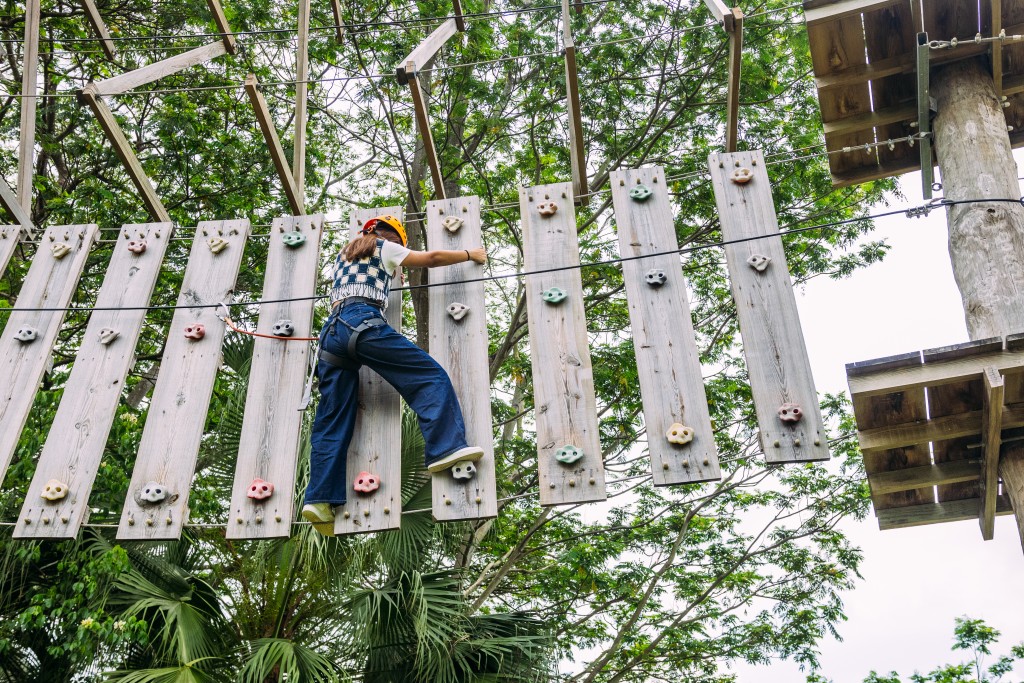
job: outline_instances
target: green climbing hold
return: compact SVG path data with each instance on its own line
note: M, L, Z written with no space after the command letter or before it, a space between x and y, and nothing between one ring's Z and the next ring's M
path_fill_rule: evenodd
M553 287L543 291L542 296L545 302L552 304L558 304L567 298L567 293L563 290L557 287Z
M297 247L303 244L307 240L304 234L298 231L291 231L283 234L282 237L284 244L290 247Z
M640 184L630 190L629 195L631 198L637 201L646 201L653 193L652 189L646 185Z
M572 464L579 460L583 457L583 452L575 446L567 445L556 450L555 455L555 459L559 462L565 464Z

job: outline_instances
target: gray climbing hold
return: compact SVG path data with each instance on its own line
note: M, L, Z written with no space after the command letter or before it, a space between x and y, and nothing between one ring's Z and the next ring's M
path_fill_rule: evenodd
M467 461L461 461L452 466L451 471L453 479L458 480L471 480L475 475L477 470L473 462Z
M651 269L646 272L644 277L647 284L653 287L659 287L665 284L667 280L667 276L664 270L660 269Z
M279 337L290 337L294 335L294 325L291 320L283 319L275 323L272 329L272 335Z

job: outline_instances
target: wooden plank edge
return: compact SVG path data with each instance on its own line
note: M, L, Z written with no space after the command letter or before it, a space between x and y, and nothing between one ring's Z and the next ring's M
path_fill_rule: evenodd
M418 69L425 68L452 36L458 32L455 19L448 19L439 26L419 44L413 50L405 59L401 60L396 68L396 77L399 83L403 85L409 83Z
M23 235L27 238L31 238L35 232L35 227L26 211L22 207L13 188L0 176L0 202L14 218L17 223L21 226Z
M229 25L225 14L219 0L207 0L207 4L212 14L218 30L222 35L222 41L227 53L232 55L236 54L237 50L236 39Z
M743 40L743 11L735 7L731 12L733 19L733 28L729 32L729 55L726 130L726 152L733 152L737 151L738 137L739 93L742 82L741 80Z
M113 95L129 91L196 65L204 63L225 54L226 49L223 41L219 40L191 50L105 80L95 81L90 84L96 88L96 92L100 95Z
M1001 434L1003 426L1005 386L1003 376L992 366L986 368L983 375L984 385L984 398L982 427L983 431L983 458L979 482L979 523L983 539L992 540L994 533L994 520L996 512L996 501L998 493L998 468L1001 445Z
M921 351L916 351L890 356L845 364L847 377L859 377L901 367L907 367L921 364Z
M976 481L982 472L980 463L963 460L941 463L881 472L867 475L872 497L938 485Z
M344 27L342 17L342 12L340 4L340 0L331 0L331 6L335 24L335 39L336 43L342 43L344 39Z
M879 530L899 529L932 524L977 519L981 500L977 498L962 500L892 508L877 511ZM1001 494L997 499L995 516L1013 514L1012 507L1007 497Z
M113 60L115 56L115 47L105 23L96 6L93 0L80 0L87 19L94 32L100 40L100 46L108 60Z
M817 25L838 20L849 16L858 15L884 8L896 4L904 0L842 0L827 5L807 8L805 3L805 22L808 28Z
M1004 347L1003 337L993 337L968 342L927 349L921 352L923 362L926 364L1001 351Z
M415 118L434 185L434 199L446 199L442 173L433 138L430 128L428 107L418 82L414 63L410 61L407 65L409 77L408 83L414 106Z
M909 423L866 429L858 432L858 438L862 452L866 454L870 453L959 438L982 435L983 411L971 411L963 413ZM1002 429L1010 429L1024 427L1024 404L1019 403L1003 407Z
M301 215L305 214L303 197L299 194L287 159L282 146L266 101L258 87L258 82L254 74L249 74L246 79L244 87L256 114L256 118L267 145L285 193L294 214Z

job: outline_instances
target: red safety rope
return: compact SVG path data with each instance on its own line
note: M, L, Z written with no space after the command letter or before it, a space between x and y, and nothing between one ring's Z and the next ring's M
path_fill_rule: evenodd
M229 308L225 303L220 302L219 306L224 308L225 313L218 316L225 324L229 328L238 333L250 336L277 340L282 341L318 341L319 337L285 337L274 335L269 335L245 330L238 327L233 323L229 316Z

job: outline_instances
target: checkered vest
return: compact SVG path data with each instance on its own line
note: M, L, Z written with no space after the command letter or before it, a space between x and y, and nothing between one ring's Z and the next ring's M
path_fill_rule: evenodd
M382 310L386 310L392 279L383 266L381 259L383 240L377 239L373 255L356 261L345 261L343 252L337 255L331 299L331 304L355 296L368 298L381 303Z

